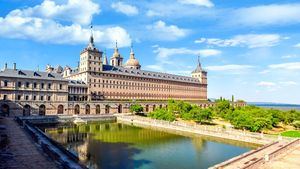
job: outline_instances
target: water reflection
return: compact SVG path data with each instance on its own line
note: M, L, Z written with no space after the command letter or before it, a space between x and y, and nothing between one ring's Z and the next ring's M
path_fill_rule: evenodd
M76 154L82 162L90 168L101 169L127 169L139 168L143 169L154 168L161 169L168 168L177 169L207 168L210 166L250 150L246 145L234 145L211 141L202 137L187 137L168 133L161 131L154 130L136 127L119 123L96 123L85 125L73 125L69 124L61 126L48 127L44 128L45 132L51 137L66 147L70 151Z

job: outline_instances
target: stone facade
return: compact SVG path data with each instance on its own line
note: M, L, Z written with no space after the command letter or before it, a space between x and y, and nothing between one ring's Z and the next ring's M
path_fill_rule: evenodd
M54 115L61 114L65 115L80 114L95 114L118 113L125 113L129 112L129 106L134 102L139 102L143 105L146 112L152 111L157 107L161 107L166 106L167 99L183 100L195 102L205 102L207 99L207 72L203 70L199 61L197 67L192 73L192 77L175 75L164 73L141 70L141 66L135 56L133 49L131 48L129 60L123 66L123 58L118 49L117 43L109 64L105 54L95 47L92 34L88 45L80 54L80 60L77 68L73 69L67 66L63 68L59 65L56 69L47 64L46 72L38 71L30 71L17 69L15 63L13 69L5 67L0 73L0 111L7 113L9 112L14 115L29 115L33 114L46 115Z

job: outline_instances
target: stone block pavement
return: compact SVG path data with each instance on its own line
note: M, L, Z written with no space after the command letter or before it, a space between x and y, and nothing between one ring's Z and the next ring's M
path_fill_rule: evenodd
M42 151L38 146L26 132L11 118L3 118L1 123L6 126L6 132L8 136L9 140L8 146L5 152L10 155L3 156L0 152L0 169L52 169L59 168L57 164L53 161L45 154Z

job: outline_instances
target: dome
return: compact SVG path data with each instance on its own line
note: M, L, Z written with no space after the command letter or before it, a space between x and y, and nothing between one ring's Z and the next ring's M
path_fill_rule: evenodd
M131 58L126 62L126 66L140 66L139 61L137 59L133 59Z

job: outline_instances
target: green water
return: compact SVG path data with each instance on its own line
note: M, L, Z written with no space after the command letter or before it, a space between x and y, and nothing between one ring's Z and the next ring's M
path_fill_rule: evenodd
M235 142L230 142L223 140L216 140L211 138L196 136L189 137L143 128L117 123L94 123L85 125L62 125L44 128L45 132L51 137L63 145L70 151L78 155L81 161L90 168L97 169L184 169L203 169L248 151L255 147L254 146Z

